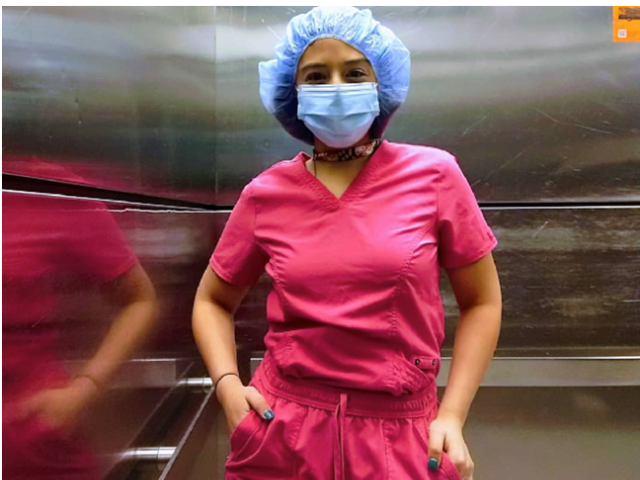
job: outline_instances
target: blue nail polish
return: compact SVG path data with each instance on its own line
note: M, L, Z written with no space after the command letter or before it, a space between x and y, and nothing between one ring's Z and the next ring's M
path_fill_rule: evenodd
M429 470L436 470L438 466L438 460L434 458L430 458L428 462L428 466Z
M274 412L270 409L267 409L264 413L265 418L268 420L272 420L275 416Z

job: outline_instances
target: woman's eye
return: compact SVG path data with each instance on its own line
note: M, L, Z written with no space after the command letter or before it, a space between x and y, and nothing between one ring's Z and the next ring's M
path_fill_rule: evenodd
M320 72L311 72L305 76L305 81L308 82L316 82L321 81L324 79L324 75Z
M353 70L349 71L347 77L351 79L360 79L367 76L366 72L360 69L356 69L358 70Z

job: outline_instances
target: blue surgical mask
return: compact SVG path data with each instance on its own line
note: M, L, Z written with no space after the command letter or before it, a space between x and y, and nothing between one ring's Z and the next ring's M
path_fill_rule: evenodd
M379 108L377 84L373 82L339 84L301 85L297 87L298 105L298 116L315 136L325 144L335 148L346 148L354 145L365 135L380 112Z

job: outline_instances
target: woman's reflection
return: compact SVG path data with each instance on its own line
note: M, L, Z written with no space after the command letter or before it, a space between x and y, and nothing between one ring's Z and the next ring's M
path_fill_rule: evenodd
M80 416L108 386L119 366L149 337L158 310L154 288L106 206L102 202L3 192L3 339L3 473L7 479L98 479L103 473L79 423ZM108 326L106 336L90 343L100 332L100 313L91 300L80 300L96 289L116 311L116 318ZM82 323L67 322L60 312L61 305L70 298L81 305ZM68 374L62 360L90 357L75 375Z

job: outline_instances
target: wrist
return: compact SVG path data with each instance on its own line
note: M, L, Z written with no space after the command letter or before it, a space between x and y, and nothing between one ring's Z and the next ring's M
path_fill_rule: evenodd
M439 409L437 414L437 418L450 422L457 424L461 429L464 425L465 421L464 417L460 414L456 412L444 409Z
M70 385L75 394L75 398L83 404L89 404L96 398L100 390L98 384L90 377L80 375L73 378Z
M215 388L215 393L220 403L224 405L226 401L231 395L232 392L239 388L244 386L239 376L233 374L231 375L227 375L217 381Z

